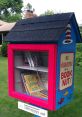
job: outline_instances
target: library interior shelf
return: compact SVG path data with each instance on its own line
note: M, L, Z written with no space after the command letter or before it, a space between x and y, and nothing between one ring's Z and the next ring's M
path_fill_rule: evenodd
M20 93L24 94L38 98L40 98L44 100L48 100L48 52L36 52L32 51L34 52L30 51L32 52L28 51L15 51L14 54L14 62L15 78L15 91Z

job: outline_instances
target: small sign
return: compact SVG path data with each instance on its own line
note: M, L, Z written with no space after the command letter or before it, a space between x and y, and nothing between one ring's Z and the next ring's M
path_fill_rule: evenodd
M48 111L35 106L28 104L18 101L18 109L20 109L31 113L38 116L43 117L48 117Z
M74 53L62 53L61 56L60 69L60 90L66 89L67 88L71 86L73 81L73 69L74 57Z

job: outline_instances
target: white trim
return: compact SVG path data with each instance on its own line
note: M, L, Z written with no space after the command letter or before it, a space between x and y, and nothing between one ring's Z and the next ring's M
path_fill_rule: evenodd
M63 44L70 44L74 41L73 40L69 40L71 41L67 43L66 40L63 40Z
M67 28L66 33L71 32L71 31L72 30L68 29Z

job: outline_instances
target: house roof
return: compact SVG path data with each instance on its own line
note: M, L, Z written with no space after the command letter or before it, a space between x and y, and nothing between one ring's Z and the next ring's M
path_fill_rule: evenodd
M15 22L13 23L6 23L1 26L0 27L0 33L4 32L8 32L9 31L13 28L16 23Z
M7 23L8 22L5 22L1 20L0 21L0 26L1 26Z
M22 42L22 43L26 42L27 43L34 43L32 42L37 43L57 43L60 37L65 30L67 26L67 25L71 20L72 24L73 22L74 28L76 35L77 42L81 42L81 39L79 30L75 17L74 13L61 13L63 14L58 14L47 16L33 17L35 18L24 19L20 21L19 20L9 33L6 38L6 41L10 42L14 42L18 43Z

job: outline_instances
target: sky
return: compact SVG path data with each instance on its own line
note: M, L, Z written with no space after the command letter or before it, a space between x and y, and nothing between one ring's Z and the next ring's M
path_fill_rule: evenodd
M58 13L62 12L60 13L65 12L75 12L75 15L78 23L81 24L82 24L82 0L23 0L24 4L24 6L28 3L30 3L33 7L34 8L37 15L39 15L43 13L48 10L53 10L55 14L56 13Z

